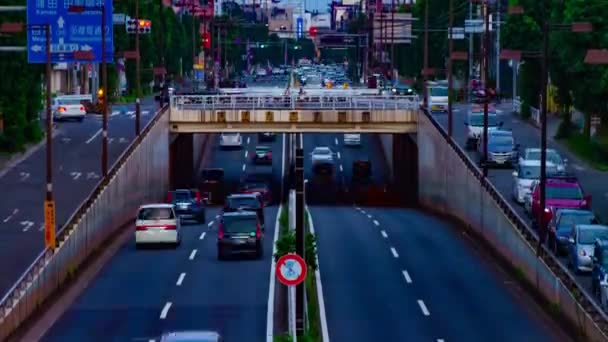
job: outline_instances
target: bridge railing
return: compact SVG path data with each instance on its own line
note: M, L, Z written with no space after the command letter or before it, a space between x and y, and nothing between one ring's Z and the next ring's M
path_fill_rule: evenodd
M414 110L419 108L419 96L360 95L355 97L351 94L339 95L334 94L321 96L315 95L243 95L172 95L170 104L173 109L184 110L228 110L287 109L352 110Z

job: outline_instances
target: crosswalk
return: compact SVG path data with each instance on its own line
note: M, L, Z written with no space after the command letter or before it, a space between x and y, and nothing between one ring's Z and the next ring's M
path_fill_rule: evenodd
M136 115L136 112L133 110L124 111L118 110L114 110L110 115L110 117L123 116L127 116L130 118L134 119ZM142 116L146 116L150 114L150 111L146 110L142 110L141 113Z

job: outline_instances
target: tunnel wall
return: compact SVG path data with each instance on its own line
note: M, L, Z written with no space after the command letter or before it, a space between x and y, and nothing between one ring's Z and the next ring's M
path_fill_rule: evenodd
M197 187L198 183L198 176L200 169L205 163L205 157L209 155L211 144L214 134L204 134L180 133L173 136L170 143L170 161L169 165L170 171L170 183L172 189L179 188L188 188Z
M389 180L388 191L392 193L390 197L394 199L401 205L412 206L418 204L418 149L416 143L416 135L412 134L378 134L384 155L389 171Z
M606 326L606 316L554 256L545 249L541 255L537 256L537 239L535 234L487 179L483 177L475 164L453 139L449 138L441 126L428 114L421 112L419 116L417 137L419 161L418 171L419 193L419 202L422 206L435 212L455 219L486 241L504 261L523 274L528 283L548 302L559 307L559 312L563 314L576 329L592 341L605 341L607 337L602 329ZM572 293L577 293L578 299Z
M392 182L394 178L393 161L393 134L378 134L384 154L386 162L389 168L389 182Z

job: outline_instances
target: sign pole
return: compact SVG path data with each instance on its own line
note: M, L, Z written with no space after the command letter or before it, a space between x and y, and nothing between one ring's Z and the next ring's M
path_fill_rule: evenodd
M53 122L51 106L51 35L51 29L50 24L45 24L46 44L46 66L45 70L46 82L46 163L46 187L45 216L45 245L53 250L55 247L55 233L54 204L52 178L53 173L52 170L52 144Z
M135 0L135 10L136 28L135 37L136 63L136 82L137 92L136 101L135 132L136 136L140 136L140 117L141 109L140 105L141 91L140 68L140 64L139 29L139 0Z
M453 0L449 0L449 54L448 61L448 133L449 137L452 137L453 125L453 107L453 63L452 59L453 45L453 7Z
M107 89L107 73L106 50L106 35L105 31L106 25L106 9L105 4L101 4L101 12L102 18L101 22L102 30L101 28L102 50L102 86L104 99L102 109L102 115L103 119L102 128L102 174L104 177L107 176L108 166L108 149L107 130L108 126L107 107L108 98Z
M305 206L304 203L304 157L303 146L296 149L296 166L295 164L296 177L296 254L305 259L305 240L304 217ZM296 330L297 336L303 336L304 330L304 283L299 283L296 288Z

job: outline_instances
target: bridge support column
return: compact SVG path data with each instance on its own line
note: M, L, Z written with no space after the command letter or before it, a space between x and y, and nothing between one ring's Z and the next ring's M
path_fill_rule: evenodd
M170 159L170 183L172 189L179 188L189 188L193 186L194 154L194 143L193 134L189 133L180 133L170 144L170 149L169 153Z
M413 134L393 134L393 147L392 145L393 160L392 164L393 170L393 184L398 193L401 200L401 204L408 206L413 206L417 204L418 198L418 149L416 141L416 136Z

